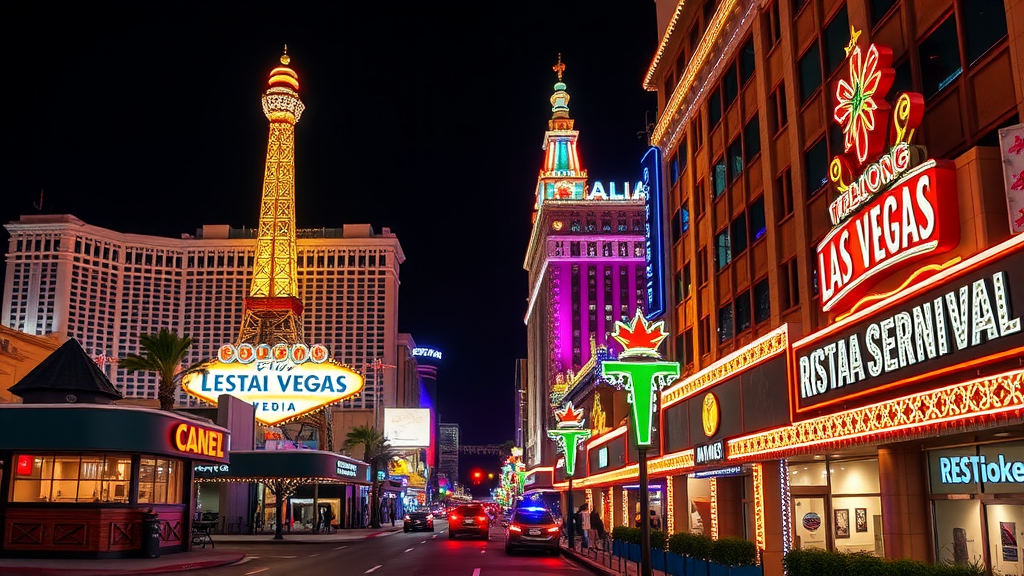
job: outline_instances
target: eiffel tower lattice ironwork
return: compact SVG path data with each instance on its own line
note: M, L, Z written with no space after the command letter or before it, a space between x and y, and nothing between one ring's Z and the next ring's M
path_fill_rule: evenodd
M303 305L298 293L295 206L295 172L294 163L295 127L305 109L298 93L298 76L291 68L286 46L279 65L270 72L267 89L262 98L263 111L270 123L255 255L249 295L244 299L243 320L236 344L287 344L304 343L302 323ZM333 451L332 417L328 406L307 416L321 430L325 450Z

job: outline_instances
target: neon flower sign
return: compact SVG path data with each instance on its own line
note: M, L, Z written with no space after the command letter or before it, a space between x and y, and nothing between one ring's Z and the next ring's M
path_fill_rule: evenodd
M591 430L583 428L585 422L582 409L576 410L570 400L563 409L555 409L556 423L556 429L547 431L548 437L558 443L559 450L564 456L563 462L565 467L566 477L572 477L575 471L576 457L577 450L582 443L591 436Z
M849 307L894 269L951 249L959 243L959 214L957 203L955 167L949 161L925 160L923 149L909 143L923 116L923 97L916 93L900 93L892 108L885 99L895 79L890 48L873 43L865 51L851 42L848 77L837 81L833 119L844 129L844 152L833 157L829 169L829 177L839 194L829 207L833 230L817 245L818 272L822 309L826 312Z
M617 387L627 390L627 399L631 406L631 416L637 447L646 447L652 444L653 418L657 402L656 392L680 376L680 363L663 361L657 349L668 334L664 332L664 320L650 324L639 309L629 324L617 322L612 337L624 347L616 361L604 361L601 366L602 377Z

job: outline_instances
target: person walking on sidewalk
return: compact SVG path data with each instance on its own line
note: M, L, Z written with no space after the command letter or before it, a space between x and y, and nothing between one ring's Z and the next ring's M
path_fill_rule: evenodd
M591 546L590 540L591 522L588 503L584 503L578 508L579 524L579 530L582 538L581 549L589 549Z
M593 514L590 519L592 527L596 535L596 538L593 546L599 550L604 550L608 547L605 544L607 534L602 520L599 514Z

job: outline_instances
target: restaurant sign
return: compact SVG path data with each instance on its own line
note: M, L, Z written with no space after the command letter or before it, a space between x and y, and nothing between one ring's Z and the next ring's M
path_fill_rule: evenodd
M218 358L205 363L198 371L184 375L181 386L189 394L215 405L220 394L229 394L254 405L256 420L267 425L273 425L287 421L356 395L363 389L364 377L352 368L334 362L324 345L286 344L267 345L241 344L237 346L226 344L219 349Z
M869 312L839 323L793 345L797 413L874 395L891 388L899 388L899 395L906 395L905 387L918 384L934 387L942 384L941 377L959 368L979 368L986 364L1024 352L1024 337L1020 315L1024 300L1024 243L1015 239L982 253L911 289L884 302Z
M833 229L817 246L818 275L822 309L827 312L848 309L872 287L891 273L893 269L954 248L960 240L955 167L950 161L925 160L924 149L909 143L923 116L923 97L916 93L900 93L892 107L884 100L894 81L891 48L872 43L864 54L859 46L850 46L849 76L838 81L835 93L834 120L843 127L844 151L832 158L828 175L840 195L828 206Z

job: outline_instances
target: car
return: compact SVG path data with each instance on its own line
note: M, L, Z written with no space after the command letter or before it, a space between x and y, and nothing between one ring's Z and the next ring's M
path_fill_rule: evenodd
M520 506L513 513L510 523L506 529L505 542L505 550L507 554L511 554L517 549L537 549L547 551L557 555L560 550L559 544L561 532L561 524L556 520L547 507L536 506L532 507Z
M433 523L434 517L430 512L410 512L405 515L403 528L405 532L420 530L425 530L434 531L434 527Z
M469 504L465 505L461 505L449 512L448 518L449 524L449 539L454 539L456 536L466 534L475 535L484 539L489 539L489 534L490 518L483 507L479 505Z

